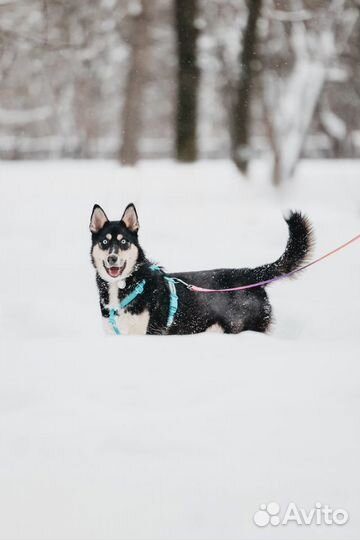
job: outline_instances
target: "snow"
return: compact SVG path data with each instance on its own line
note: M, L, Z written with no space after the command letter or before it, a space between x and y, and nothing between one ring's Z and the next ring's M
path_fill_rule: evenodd
M23 126L35 122L39 122L49 118L52 114L51 107L46 106L28 110L14 110L0 109L0 125L16 125Z
M241 179L230 163L221 161L179 166L169 162L143 162L135 171L102 162L0 163L0 215L2 251L0 270L0 509L0 540L227 539L357 540L360 534L359 457L359 297L360 245L354 245L292 281L279 283L269 289L277 323L269 336L246 333L237 336L205 335L182 337L103 337L93 270L90 265L88 224L93 203L100 203L112 218L120 217L127 202L135 202L141 219L141 240L149 255L170 271L218 267L256 265L275 260L283 250L288 234L281 215L289 208L300 208L313 219L317 242L314 256L320 255L360 232L360 162L304 161L293 180L280 191L271 188L264 163L255 163L249 180ZM345 526L286 526L257 528L251 519L261 504L276 500L283 508L292 500L309 510L317 501L348 510L351 519Z

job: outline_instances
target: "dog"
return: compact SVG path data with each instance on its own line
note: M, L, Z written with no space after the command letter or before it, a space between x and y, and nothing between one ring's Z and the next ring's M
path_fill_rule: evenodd
M100 298L100 307L105 330L109 334L139 334L178 335L217 332L235 334L248 330L265 333L271 324L271 306L264 286L233 292L215 292L208 294L189 290L186 284L192 284L203 288L226 289L265 281L285 275L301 267L307 259L313 243L312 227L308 219L299 212L291 212L286 220L289 231L289 237L284 253L275 262L254 268L208 270L167 274L163 269L155 265L147 258L138 238L139 220L135 206L131 203L126 208L120 221L110 221L101 207L95 204L90 218L91 244L91 260L96 272L96 281Z

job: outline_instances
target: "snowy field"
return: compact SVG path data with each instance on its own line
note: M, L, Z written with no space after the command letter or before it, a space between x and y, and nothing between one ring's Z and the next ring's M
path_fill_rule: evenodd
M206 162L193 166L176 166L170 162L143 163L137 170L120 169L113 163L2 163L0 167L0 216L2 253L0 269L0 540L352 540L360 539L360 389L360 243L309 270L296 281L277 283L269 289L276 320L270 336L245 333L237 336L205 335L190 337L103 337L93 270L90 265L88 221L94 201L102 205L110 217L119 219L126 204L132 200L139 210L142 243L150 257L164 265L168 271L258 265L276 259L284 248L288 232L281 214L288 208L302 209L312 218L316 235L316 257L360 232L360 162L303 162L295 180L278 193L267 182L263 165L254 166L251 181L241 180L229 162ZM346 509L351 517L346 525L256 527L252 519L260 504L276 500L284 509L290 501L308 510L317 502Z

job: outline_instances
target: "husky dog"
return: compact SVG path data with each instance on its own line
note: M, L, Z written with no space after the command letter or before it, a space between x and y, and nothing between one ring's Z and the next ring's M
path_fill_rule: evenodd
M215 292L209 294L188 290L186 283L206 288L217 289L233 288L263 281L278 277L298 269L306 260L312 245L312 229L308 219L298 212L291 212L286 220L289 230L289 238L283 255L273 263L255 268L226 269L168 274L148 260L138 240L139 222L134 204L128 204L120 221L110 221L99 204L94 206L91 217L90 228L92 238L91 259L96 271L96 280L99 291L101 312L106 332L113 334L192 334L211 331L235 334L247 330L266 332L271 322L271 307L264 286L236 292Z

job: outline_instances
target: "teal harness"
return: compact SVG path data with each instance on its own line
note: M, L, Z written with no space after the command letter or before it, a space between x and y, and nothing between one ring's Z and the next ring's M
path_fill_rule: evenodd
M128 306L140 295L144 292L146 281L145 279L139 282L138 282L133 291L126 296L119 304L119 309L110 309L109 317L109 321L116 335L121 335L121 332L116 320L116 316L120 316L120 312L124 310ZM167 328L171 327L174 321L178 308L178 297L176 289L176 279L164 275L164 278L168 284L170 294L168 318L167 319ZM158 265L153 265L149 268L153 271L163 272Z

